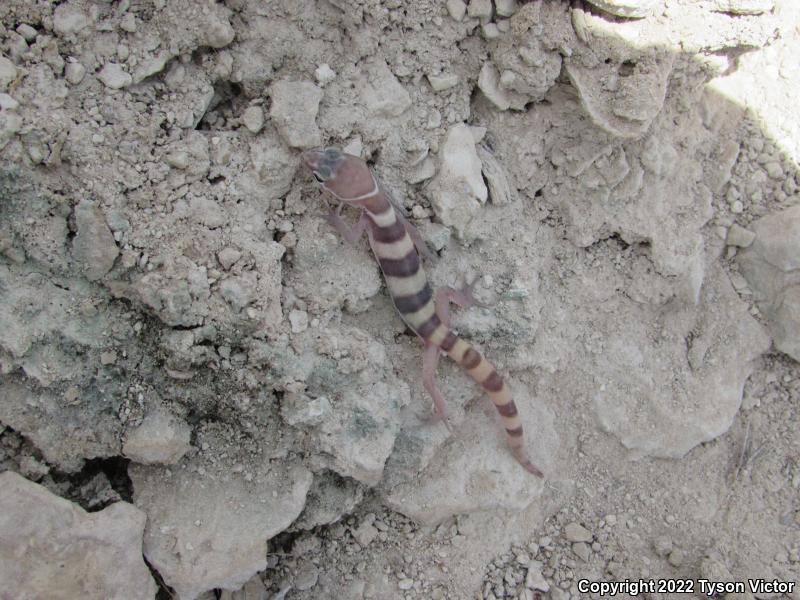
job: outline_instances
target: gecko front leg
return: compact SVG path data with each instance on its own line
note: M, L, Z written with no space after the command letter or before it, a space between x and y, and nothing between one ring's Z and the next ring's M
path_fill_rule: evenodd
M349 243L354 245L362 236L368 224L368 219L364 211L361 212L358 220L355 225L351 227L341 218L340 214L343 204L337 210L331 209L323 217L329 225L335 228L344 239Z

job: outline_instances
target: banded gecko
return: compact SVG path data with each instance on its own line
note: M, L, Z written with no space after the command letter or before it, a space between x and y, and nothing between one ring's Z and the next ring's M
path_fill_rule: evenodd
M524 447L522 425L508 386L491 363L466 341L457 336L449 326L449 302L465 307L474 303L470 290L460 291L445 286L433 293L421 264L420 255L429 253L419 233L396 208L364 160L334 148L322 148L305 151L301 159L319 184L339 202L339 208L326 214L326 219L349 243L354 243L367 231L370 245L380 267L394 304L404 322L418 335L424 345L423 366L423 385L434 401L434 419L447 422L446 401L436 385L435 376L440 352L446 353L480 385L493 402L499 413L506 431L508 444L516 460L530 473L542 477L542 473L528 458ZM362 210L355 227L349 226L340 216L343 205L349 205Z

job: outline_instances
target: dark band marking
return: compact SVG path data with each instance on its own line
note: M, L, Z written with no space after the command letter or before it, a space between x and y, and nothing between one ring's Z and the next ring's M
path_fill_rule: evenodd
M417 334L424 339L427 339L441 323L438 315L434 314L429 319L419 326L416 330Z
M509 418L516 416L518 414L516 406L513 400L503 405L498 405L497 408L498 411L501 416Z
M397 219L393 224L386 226L378 226L370 216L368 212L367 215L374 225L372 229L372 236L375 241L386 244L396 242L402 239L406 234L405 226Z
M420 261L416 249L412 248L402 259L390 259L378 257L380 266L386 276L399 277L409 277L417 273L420 268Z
M488 391L495 392L499 392L503 387L503 380L501 376L495 370L481 383L482 387Z
M430 302L432 297L432 291L429 285L426 283L422 290L415 294L404 296L394 298L394 303L398 311L402 314L408 314L416 312Z
M454 346L458 338L450 329L440 344L440 348L446 352L449 352Z
M509 436L514 437L521 437L523 434L523 430L522 425L518 427L513 429L510 429L506 428L506 431Z
M482 358L479 352L470 347L464 354L461 365L468 370L475 368L480 363Z

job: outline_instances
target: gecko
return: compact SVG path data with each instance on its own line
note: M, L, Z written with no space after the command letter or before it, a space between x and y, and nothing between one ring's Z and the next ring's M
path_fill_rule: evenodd
M433 399L434 413L432 420L444 422L448 427L446 402L436 383L436 370L440 354L445 353L466 371L469 376L484 390L494 404L501 418L511 452L518 462L530 473L543 478L542 473L529 459L525 449L522 424L508 385L490 362L467 341L461 338L451 329L449 319L449 303L464 307L475 303L469 287L461 291L450 287L439 288L434 294L422 267L421 256L429 256L430 252L420 234L396 207L391 198L364 160L335 148L313 148L302 153L302 161L322 188L340 203L337 209L330 209L325 218L349 243L355 244L366 230L371 248L381 270L391 298L404 323L413 330L423 343L423 386ZM360 217L354 226L348 225L340 215L345 204L360 209Z

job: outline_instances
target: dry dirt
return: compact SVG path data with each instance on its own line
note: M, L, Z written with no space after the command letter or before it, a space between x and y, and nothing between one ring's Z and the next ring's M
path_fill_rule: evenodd
M589 3L540 0L307 0L66 0L6 0L0 4L0 597L319 599L634 598L636 589L588 586L643 581L642 598L800 598L800 117L800 6L793 0L606 0ZM325 200L298 160L302 148L333 144L365 157L436 254L425 266L435 286L473 284L482 306L456 311L453 324L508 376L525 426L529 452L547 476L531 478L509 456L491 404L459 369L442 360L438 378L450 405L452 430L423 422L431 403L421 384L421 347L395 313L366 243L343 243L324 222ZM787 592L751 591L747 579L786 582ZM743 582L744 590L712 588L710 582Z

